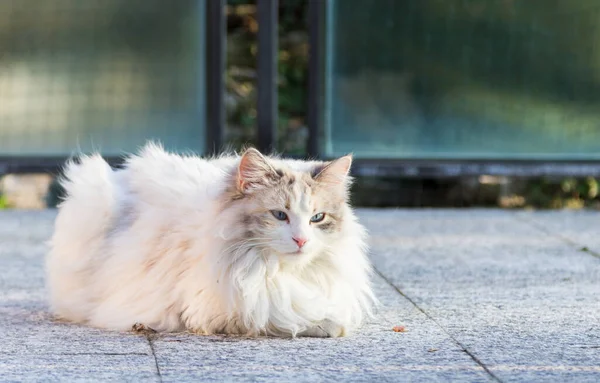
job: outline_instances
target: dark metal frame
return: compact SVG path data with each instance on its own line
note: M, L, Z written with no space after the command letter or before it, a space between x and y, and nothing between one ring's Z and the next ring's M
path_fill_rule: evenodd
M315 158L320 155L320 149L319 142L321 137L323 116L323 85L324 81L323 60L323 31L325 10L325 6L321 0L309 0L308 7L309 52L308 71L308 98L307 103L308 107L307 120L308 131L307 156Z
M226 26L225 9L225 0L206 0L206 55L205 78L206 89L205 93L206 109L206 119L205 123L206 135L206 145L205 149L208 154L214 154L223 149L224 141L225 119L225 109L224 105L225 87L224 83L225 67Z
M47 173L54 174L59 174L65 163L70 157L56 156L0 156L0 176L7 174ZM116 167L120 166L124 162L124 157L114 157L105 157L105 159L111 166Z
M589 176L600 177L600 161L493 160L481 159L458 160L398 159L370 159L358 158L354 160L353 171L354 175L427 178L451 178L467 176L490 175L523 177L566 176ZM211 155L223 148L225 127L224 94L225 54L226 35L225 0L206 0L206 152ZM268 152L277 148L277 56L278 0L258 0L259 41L258 78L258 149ZM324 34L326 3L321 0L309 0L308 19L310 54L309 60L308 115L307 119L309 134L306 155L312 158L322 157L321 144L323 137L324 85ZM0 156L0 175L10 173L58 172L67 158L63 157ZM119 166L124 158L112 157L107 159L113 166Z
M258 40L258 59L257 66L258 78L257 101L257 144L259 150L263 152L270 152L276 149L277 144L278 106L278 91L277 87L278 71L278 16L279 0L257 0Z
M550 177L600 177L600 162L579 160L567 161L521 160L482 160L478 159L462 160L451 159L447 160L419 160L397 159L361 159L355 159L352 171L354 175L367 176L417 178L455 178L484 175L499 176L505 176L523 178Z

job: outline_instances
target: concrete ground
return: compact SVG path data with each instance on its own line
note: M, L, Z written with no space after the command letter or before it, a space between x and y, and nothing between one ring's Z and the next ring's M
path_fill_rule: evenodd
M267 381L280 382L284 381L505 382L599 382L600 375L600 212L513 212L492 210L360 210L360 216L372 234L372 259L378 271L375 281L376 292L383 304L377 319L353 336L341 339L245 339L215 336L205 337L186 334L151 336L128 333L114 333L53 321L44 302L43 259L55 212L0 211L0 381ZM405 326L406 332L391 331L395 325Z

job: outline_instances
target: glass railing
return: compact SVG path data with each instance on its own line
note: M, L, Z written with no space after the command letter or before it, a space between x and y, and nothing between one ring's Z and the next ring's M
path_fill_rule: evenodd
M68 155L78 149L84 151L98 150L108 156L134 150L148 139L158 139L169 149L203 151L205 137L204 108L205 0L176 0L165 6L164 0L113 0L93 1L71 0L8 0L0 3L0 155Z
M325 85L326 96L324 154L331 156L353 151L358 158L457 159L600 159L600 2L591 0L513 1L427 0L331 0L327 2Z

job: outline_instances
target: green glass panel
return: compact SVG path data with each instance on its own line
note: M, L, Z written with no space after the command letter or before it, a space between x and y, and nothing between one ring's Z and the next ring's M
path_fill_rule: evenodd
M332 0L327 2L326 71L325 153L331 156L353 151L357 157L501 159L600 159L600 3L595 0Z
M2 0L0 7L0 155L69 155L79 150L87 151L98 150L107 155L116 155L134 150L148 139L161 140L168 149L201 151L204 147L204 27L205 0L179 0L171 2L160 0Z

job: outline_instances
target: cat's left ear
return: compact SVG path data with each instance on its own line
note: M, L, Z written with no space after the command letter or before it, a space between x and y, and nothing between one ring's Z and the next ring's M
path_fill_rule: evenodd
M346 186L350 180L349 172L352 164L352 155L346 155L315 169L315 174L313 178L319 182L326 183L332 185L341 185Z
M253 148L250 148L244 152L240 160L238 167L237 182L238 190L242 192L246 192L263 187L267 186L277 181L282 175L270 164L268 159L262 155L259 151Z

